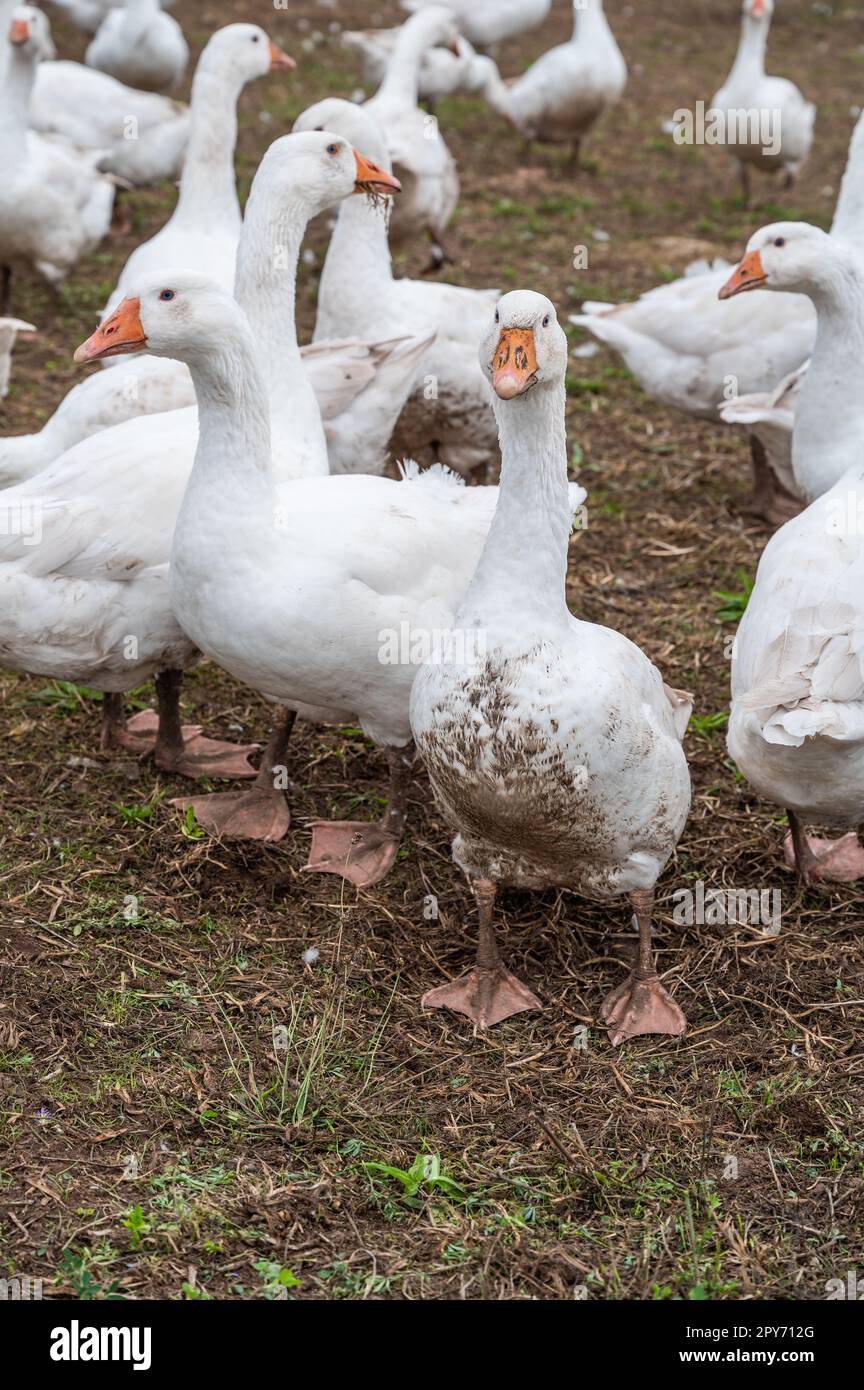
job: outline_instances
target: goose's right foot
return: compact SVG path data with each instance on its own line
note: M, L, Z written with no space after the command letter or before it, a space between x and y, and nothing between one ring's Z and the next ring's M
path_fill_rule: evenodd
M787 811L790 828L784 842L784 856L788 867L795 869L802 884L808 886L819 881L842 882L854 882L864 876L864 851L855 832L850 832L835 840L807 835L794 812Z

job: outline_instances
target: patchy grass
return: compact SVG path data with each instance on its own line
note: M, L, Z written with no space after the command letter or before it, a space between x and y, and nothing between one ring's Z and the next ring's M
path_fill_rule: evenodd
M216 845L168 802L186 786L131 760L98 752L98 701L65 683L2 677L4 761L0 860L0 1272L43 1276L52 1294L85 1299L468 1298L791 1299L823 1296L825 1281L861 1264L863 1198L860 895L840 886L800 892L782 864L783 812L753 795L723 751L730 643L765 536L739 509L749 485L746 445L731 429L677 416L646 400L616 357L604 350L570 362L569 425L574 464L589 489L588 525L573 541L569 596L575 613L617 627L642 644L671 684L695 691L697 715L687 741L695 788L692 818L661 887L656 933L661 965L691 1024L681 1041L644 1039L613 1052L596 1020L600 1001L626 969L634 944L625 904L598 907L565 893L504 895L500 920L509 960L546 1004L475 1039L459 1017L419 1010L423 991L466 968L476 919L422 774L411 793L410 838L389 880L364 895L336 879L302 875L313 816L378 813L385 763L357 730L298 727L291 754L293 832L281 846ZM676 106L711 94L729 64L738 23L733 0L692 11L666 0L642 8L607 2L632 71L626 100L587 145L595 173L571 175L556 149L525 156L515 135L477 100L442 102L437 116L459 162L464 198L449 241L462 283L532 286L551 295L564 317L582 298L623 299L675 275L693 256L736 255L760 219L799 213L824 226L830 218L861 80L860 23L850 6L822 16L805 0L786 0L771 35L771 69L795 78L820 105L816 154L785 205L747 214L718 151L674 148L660 128ZM77 271L54 330L16 348L12 388L0 421L11 432L36 427L79 376L70 362L135 242L162 224L175 199L168 185L133 196L134 235L110 242ZM261 151L310 101L360 85L328 23L368 24L367 6L343 0L337 11L300 0L264 21L302 64L296 75L259 82L242 98L238 171L244 196ZM780 934L745 925L686 925L673 918L673 892L697 885L783 889ZM187 683L184 712L222 737L262 736L267 718L257 699L210 666L200 666ZM262 15L254 4L178 0L176 11L199 44L212 24ZM564 34L570 17L559 3L547 27L502 54L507 74ZM25 276L16 285L15 311L40 324L48 313L44 290ZM305 332L313 318L316 270L303 265L298 303ZM399 267L416 274L426 248L400 253ZM81 40L57 25L63 53L81 52ZM575 246L588 247L588 269L573 270ZM320 265L327 229L309 234Z

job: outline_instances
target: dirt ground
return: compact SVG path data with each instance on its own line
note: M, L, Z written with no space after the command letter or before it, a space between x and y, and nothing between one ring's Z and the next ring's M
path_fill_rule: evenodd
M696 716L685 741L695 786L691 820L661 884L656 927L661 966L691 1025L683 1040L643 1039L613 1051L596 1019L602 996L621 979L635 942L624 902L601 908L566 893L504 895L499 920L510 963L545 1003L477 1038L464 1018L419 1009L421 994L469 965L477 922L422 771L411 794L410 831L390 879L363 894L333 877L301 875L313 816L378 814L386 761L355 729L298 728L291 755L293 831L281 845L262 848L211 842L167 804L186 785L98 749L98 706L86 690L3 675L0 868L0 1274L43 1277L46 1297L208 1299L823 1299L826 1281L863 1265L861 896L853 887L800 891L782 862L783 812L752 795L725 753L729 638L766 534L742 509L750 485L746 441L733 430L680 417L648 401L615 355L572 358L567 405L574 470L589 489L589 528L573 545L569 584L573 612L616 627L641 644L672 684L696 692ZM857 102L864 101L864 16L859 5L783 0L770 40L770 68L796 80L819 107L815 151L795 191L756 214L742 208L731 168L718 150L676 148L661 127L676 107L711 97L737 45L738 0L606 2L631 73L625 98L585 146L590 172L569 173L561 151L532 152L478 100L445 101L437 113L462 175L462 201L449 238L460 283L540 289L567 315L583 298L625 299L670 277L697 253L737 257L753 228L780 215L829 224ZM175 10L197 50L214 27L235 18L259 20L299 61L297 74L267 78L243 94L238 167L244 195L261 152L313 99L356 91L360 73L334 30L395 20L393 1L272 4L178 1ZM134 194L134 229L79 265L54 329L18 346L0 426L11 433L36 428L79 376L70 361L133 246L161 226L175 196L168 186ZM782 891L780 933L749 925L676 924L672 894L701 880L708 887ZM183 712L218 735L262 737L267 725L262 702L209 665L190 675ZM570 8L556 0L547 26L499 55L508 76L567 33ZM36 281L18 281L13 311L42 324L48 301ZM313 322L317 267L302 266L299 302L304 334ZM81 37L55 23L61 55L80 55ZM416 246L398 265L417 274L426 250ZM573 246L589 246L589 270L573 270ZM311 234L319 265L326 231Z

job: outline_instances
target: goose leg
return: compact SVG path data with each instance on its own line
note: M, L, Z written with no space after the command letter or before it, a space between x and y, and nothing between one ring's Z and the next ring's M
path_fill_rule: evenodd
M123 747L139 756L153 753L157 767L164 771L191 777L254 777L256 773L247 760L259 745L234 745L228 742L209 739L202 735L200 726L181 725L179 704L182 671L168 670L156 674L155 682L159 712L142 711L123 724L121 704L119 719L116 701L103 711L103 741L108 734L109 746Z
M802 502L791 495L782 485L769 464L765 447L755 435L751 434L749 438L753 473L753 494L744 507L747 512L775 526L780 525L804 509Z
M368 887L384 878L395 861L403 833L415 746L412 741L404 747L387 749L390 776L387 808L380 822L315 820L311 823L312 843L305 871L334 873L361 887Z
M543 1008L540 1001L519 979L506 969L501 959L492 919L496 890L495 882L482 879L471 879L471 888L478 906L479 920L478 944L474 968L455 981L427 992L420 1001L425 1008L447 1008L464 1014L483 1030L521 1011Z
M454 259L447 252L440 238L432 227L428 227L427 232L430 242L430 260L421 272L421 276L437 272L446 264L455 264Z
M608 1030L608 1035L613 1047L632 1037L644 1034L667 1034L678 1037L686 1031L686 1020L684 1014L662 985L655 967L651 939L651 921L655 890L633 890L630 897L638 921L639 939L637 964L625 981L608 995L601 1006L600 1015Z
M835 840L807 835L797 814L787 809L790 830L784 843L784 853L787 865L796 870L800 882L806 886L821 880L837 882L854 882L864 876L864 851L855 832L850 832Z
M281 706L276 706L267 745L254 784L246 791L219 793L198 797L174 798L170 804L184 808L191 806L199 824L212 834L229 838L274 842L283 838L290 826L290 810L283 790L275 782L284 769L288 743L296 718L296 712Z
M0 269L0 315L7 316L11 313L11 293L12 271L11 267L7 265L3 265Z

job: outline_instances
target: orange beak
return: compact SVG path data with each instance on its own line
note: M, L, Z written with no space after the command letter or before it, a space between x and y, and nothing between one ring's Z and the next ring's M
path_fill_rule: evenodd
M296 61L271 41L269 45L270 67L271 72L278 70L294 70L297 66Z
M16 19L12 21L9 34L9 42L16 45L26 43L30 37L30 30L28 21L23 19Z
M355 192L378 193L393 193L401 191L401 184L398 179L354 149L356 168Z
M536 356L533 329L506 328L501 330L493 361L492 387L501 399L508 400L524 392L532 383L538 368Z
M137 297L123 300L117 310L105 320L87 340L76 349L73 360L77 363L84 363L117 355L132 353L147 346L147 339L140 320L140 301Z
M765 12L765 0L752 0L751 13L754 18L761 18Z
M764 285L768 277L764 272L759 251L752 251L746 253L729 278L719 291L719 299L724 300L742 292L749 291Z

